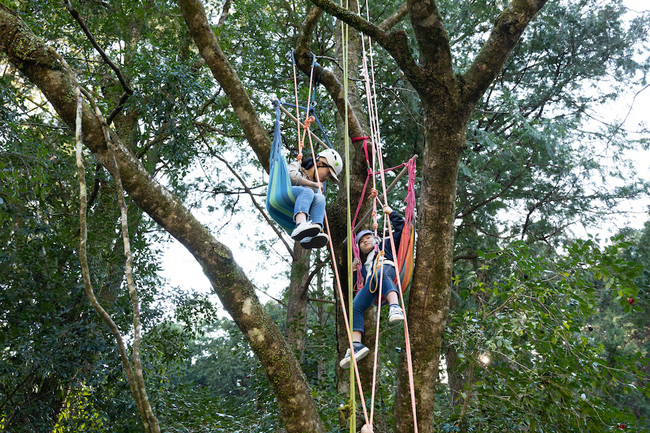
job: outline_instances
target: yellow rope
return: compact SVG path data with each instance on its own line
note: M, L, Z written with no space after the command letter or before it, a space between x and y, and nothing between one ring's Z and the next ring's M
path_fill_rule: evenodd
M348 25L341 21L342 40L341 40L343 67L344 105L344 136L346 179L347 209L347 233L352 234L350 188L350 164L349 141L348 104ZM352 275L352 242L347 242L348 278L348 295L349 329L353 330L353 300L354 296L353 292ZM356 403L355 388L354 384L355 380L355 369L350 367L350 378L349 376L350 387L349 391L351 412L349 427L350 427L350 433L356 433ZM354 345L350 345L351 357L353 357ZM349 9L348 0L345 0L345 8Z

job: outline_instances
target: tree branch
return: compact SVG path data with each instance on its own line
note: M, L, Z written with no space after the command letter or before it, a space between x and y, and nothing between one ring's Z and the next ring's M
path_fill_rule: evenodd
M453 71L452 60L449 37L441 19L435 0L412 0L408 3L409 14L418 46L420 57L420 64L425 71L435 71L445 76L453 76Z
M308 13L298 36L294 57L297 67L308 76L312 73L319 78L319 82L323 85L333 101L341 118L343 118L346 112L345 97L342 84L331 70L325 68L320 65L316 65L313 72L311 71L314 55L309 49L309 44L318 21L322 15L323 10L315 5ZM355 111L348 105L347 111L350 136L353 137L366 135L357 117Z
M389 17L382 22L378 27L384 31L388 31L404 18L408 13L408 6L406 2L402 6Z
M204 8L200 0L179 0L179 4L190 33L203 58L204 58L214 77L224 90L232 106L247 139L262 166L269 172L271 143L269 136L263 127L251 102L247 92L237 74L221 49L217 39L212 31L207 19Z
M514 0L496 20L492 32L471 66L463 76L464 80L463 98L466 103L475 105L501 70L521 36L526 27L539 10L543 7L547 0Z
M309 387L292 350L256 295L254 285L234 259L231 251L211 235L208 231L187 209L180 200L156 181L145 169L141 163L120 140L115 133L110 132L115 148L115 158L124 189L138 206L190 251L200 264L225 308L248 340L253 351L259 359L273 389L288 433L305 432L324 433L325 429L319 415ZM8 60L42 91L64 122L73 130L76 116L75 78L56 58L54 50L49 49L20 19L17 14L0 3L0 50L7 54ZM108 171L115 175L115 167L110 156L100 122L88 106L84 103L82 120L84 143Z
M82 157L82 130L83 104L80 90L77 86L76 93L77 103L75 125L76 149L76 160L80 189L80 238L79 255L85 292L92 306L107 325L113 334L117 344L123 367L127 375L132 393L147 432L156 433L160 431L157 420L153 414L147 398L142 377L142 367L139 363L139 350L137 346L139 338L139 317L138 308L134 308L135 337L133 357L135 370L140 368L139 375L132 367L126 349L125 343L117 326L110 316L100 304L96 297L91 283L89 266L87 258L87 232L86 215L87 201L85 177L85 169ZM127 272L129 271L130 263L129 255L127 252ZM126 207L122 207L123 197L120 206L124 213ZM120 182L116 180L116 185L121 186ZM126 222L123 218L122 227Z
M93 46L97 51L104 61L116 74L125 92L125 93L121 98L117 106L109 116L107 122L109 126L122 109L124 104L129 96L133 94L133 91L127 82L120 70L110 59L99 45L86 25L85 22L78 12L78 11L73 8L69 0L65 0L65 6L71 15L78 23L85 34Z
M198 128L199 134L204 143L212 155L226 165L226 166L231 173L240 183L250 198L254 206L266 221L278 238L284 245L289 253L289 255L293 257L293 250L284 237L276 225L264 210L262 206L257 201L253 193L244 180L234 168L230 165L226 159L211 150L200 128Z

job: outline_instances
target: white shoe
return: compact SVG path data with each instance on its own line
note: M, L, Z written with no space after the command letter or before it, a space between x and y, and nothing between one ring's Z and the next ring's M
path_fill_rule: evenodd
M355 356L355 359L357 362L367 356L370 351L366 346L359 342L354 342L353 344ZM339 363L340 367L346 369L350 367L351 360L351 356L350 349L348 348L344 357Z
M327 245L329 238L327 234L321 232L315 236L311 237L307 237L300 241L301 246L306 249L312 249L321 248Z
M306 221L297 225L291 234L291 238L295 240L295 241L299 241L307 237L311 237L315 236L320 233L321 229L320 225L312 223L311 221Z
M404 315L402 310L400 306L396 304L390 305L388 319L389 323L399 322L400 321L404 321Z

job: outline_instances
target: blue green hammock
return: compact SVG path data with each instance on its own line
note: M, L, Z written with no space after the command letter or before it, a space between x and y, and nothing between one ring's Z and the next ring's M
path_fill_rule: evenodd
M280 127L280 106L279 101L273 101L276 116L273 141L271 150L269 176L269 180L266 201L266 208L273 219L288 232L292 231L295 226L293 219L293 214L295 198L292 192L287 163L281 152L282 142Z
M293 219L295 200L291 187L287 162L282 154L282 142L280 122L281 117L280 108L280 104L295 107L295 105L275 100L273 103L275 110L275 120L274 133L271 151L270 161L269 178L266 201L266 207L269 213L274 220L289 233L294 229L295 225ZM325 134L319 121L315 115L311 106L309 110L311 115L314 115L315 121L321 132L323 139L330 148L332 147L331 143ZM303 106L298 108L306 110Z

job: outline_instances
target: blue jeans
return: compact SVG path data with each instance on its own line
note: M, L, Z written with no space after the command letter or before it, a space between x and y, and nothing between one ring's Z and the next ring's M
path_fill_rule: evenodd
M316 192L310 188L302 186L292 186L292 192L296 199L294 207L294 221L295 219L295 215L302 212L308 215L308 219L315 223L319 224L323 226L324 215L325 211L325 198L323 194Z
M386 296L391 291L398 292L393 280L396 276L396 271L393 265L387 264L382 266L381 271L377 271L372 278L367 278L363 287L356 295L353 300L353 331L364 333L364 313L377 298L380 295ZM381 278L382 284L381 291L377 290ZM383 279L381 274L383 271Z

